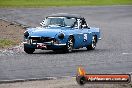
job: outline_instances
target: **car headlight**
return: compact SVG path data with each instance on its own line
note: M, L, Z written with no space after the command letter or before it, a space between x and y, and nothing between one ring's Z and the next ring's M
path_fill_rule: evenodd
M64 39L64 33L60 33L58 36L59 39Z
M27 30L24 34L24 36L26 39L29 35L28 31Z

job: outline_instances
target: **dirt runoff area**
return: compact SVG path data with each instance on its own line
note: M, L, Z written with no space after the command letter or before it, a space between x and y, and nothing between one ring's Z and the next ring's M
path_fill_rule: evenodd
M12 47L20 44L21 42L22 44L24 30L25 30L20 24L12 22L9 22L5 20L0 19L0 49L3 49Z

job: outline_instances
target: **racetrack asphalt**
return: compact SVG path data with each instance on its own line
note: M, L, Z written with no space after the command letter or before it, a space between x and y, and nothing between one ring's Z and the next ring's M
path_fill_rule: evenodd
M10 21L14 21L20 23L24 25L33 26L38 26L41 21L48 15L55 13L67 13L80 14L80 15L85 17L88 24L92 27L97 27L101 28L101 34L102 40L98 42L96 49L92 51L86 51L85 47L84 49L75 50L71 53L61 54L63 53L55 53L52 51L46 51L38 50L33 54L27 54L23 51L18 52L14 51L9 53L10 49L5 52L0 52L0 80L4 80L25 79L39 78L41 79L47 77L64 77L69 76L71 77L76 75L76 71L78 66L80 66L80 65L84 67L88 73L131 73L132 71L132 17L132 6L111 6L89 7L83 6L81 7L62 7L40 8L18 8L20 9L14 8L13 9L7 8L0 8L0 18L5 19Z

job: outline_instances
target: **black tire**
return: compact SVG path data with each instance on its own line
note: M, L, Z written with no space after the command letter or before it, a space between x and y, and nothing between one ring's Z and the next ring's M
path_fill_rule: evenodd
M74 39L71 35L68 39L66 47L64 48L64 52L68 52L66 53L72 52L74 44Z
M36 50L33 48L29 48L25 46L24 47L24 51L28 54L34 54L32 53Z
M91 43L92 41L92 43L86 47L88 51L89 50L94 50L96 46L97 40L96 41L96 36L93 36L92 39Z

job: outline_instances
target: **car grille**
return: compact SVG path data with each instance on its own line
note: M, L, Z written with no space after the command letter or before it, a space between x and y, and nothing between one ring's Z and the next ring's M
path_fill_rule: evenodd
M54 38L46 37L29 37L30 40L32 40L32 43L39 43L50 42L54 40Z

